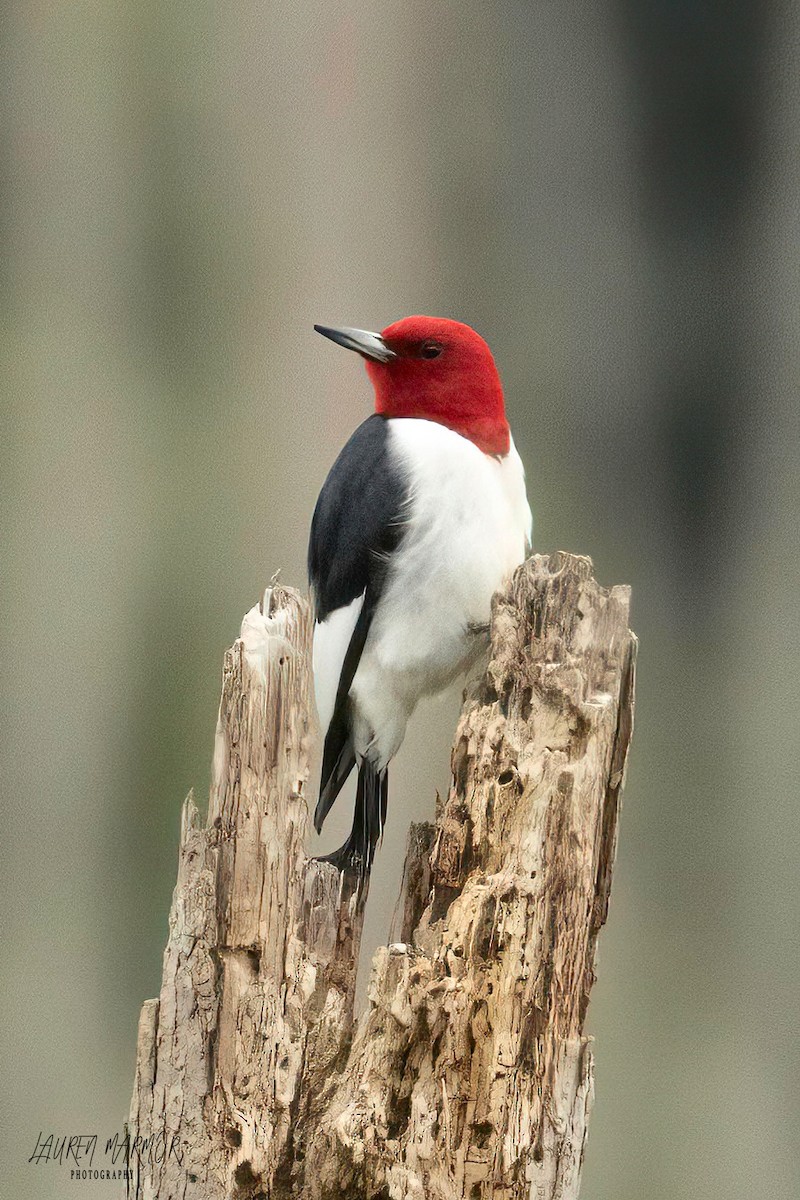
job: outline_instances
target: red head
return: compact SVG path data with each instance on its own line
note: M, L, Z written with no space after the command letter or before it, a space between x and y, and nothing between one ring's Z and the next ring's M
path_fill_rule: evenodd
M468 325L448 319L413 315L396 322L377 335L354 329L334 330L317 326L318 331L365 356L367 370L375 390L377 412L388 417L416 417L438 422L468 438L487 454L504 456L509 450L509 428L506 420L502 387L492 354L486 342Z

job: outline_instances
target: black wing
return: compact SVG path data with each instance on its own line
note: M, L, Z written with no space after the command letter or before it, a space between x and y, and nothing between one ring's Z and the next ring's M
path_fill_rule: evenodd
M326 734L319 801L315 814L315 824L318 830L356 761L351 737L349 692L383 587L390 558L402 538L408 503L408 481L389 451L389 426L386 419L376 414L367 419L354 433L341 452L329 474L319 496L312 521L308 554L308 570L317 621L323 621L333 612L364 594L363 605L347 650L339 680L333 716Z

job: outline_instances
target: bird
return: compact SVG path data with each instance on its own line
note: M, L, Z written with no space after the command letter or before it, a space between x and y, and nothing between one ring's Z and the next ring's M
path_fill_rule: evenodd
M308 546L308 574L314 618L312 665L317 710L324 740L319 794L313 821L318 832L350 773L357 768L356 799L351 834L340 848L322 859L368 879L388 813L388 766L404 739L408 720L421 697L438 693L468 668L486 644L492 597L529 553L533 526L523 465L510 432L500 376L488 344L472 327L453 319L415 315L398 320L378 333L352 327L313 326L319 334L363 357L375 395L375 411L361 423L343 447L324 482L313 513Z

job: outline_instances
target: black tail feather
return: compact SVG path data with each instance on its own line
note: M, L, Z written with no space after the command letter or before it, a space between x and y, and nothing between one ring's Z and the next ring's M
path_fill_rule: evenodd
M321 779L321 788L314 815L314 825L317 833L321 832L326 817L356 763L356 757L349 731L343 739L335 743L326 738ZM335 760L332 752L336 753Z
M383 832L386 822L388 807L388 767L381 773L380 794L380 836L382 837Z
M334 711L325 736L319 798L315 812L314 821L316 831L320 832L325 818L356 762L352 739L350 690L365 642L374 608L374 599L365 596L345 657L339 680Z
M341 871L354 871L363 879L369 874L378 842L382 834L386 816L388 793L388 767L379 772L369 761L363 760L359 765L357 789L353 823L350 835L347 840L338 850L321 857L321 861L331 862Z

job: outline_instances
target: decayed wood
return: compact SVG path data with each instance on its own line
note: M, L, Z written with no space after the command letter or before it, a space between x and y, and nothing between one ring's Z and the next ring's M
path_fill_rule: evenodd
M592 578L590 561L559 554L551 559L534 558L518 571L508 592L494 601L491 662L485 677L465 702L453 750L453 785L440 818L432 860L432 892L408 944L378 951L370 987L370 1007L361 1023L346 1067L323 1119L308 1168L307 1195L321 1199L343 1193L438 1199L576 1196L592 1088L592 1056L582 1028L594 972L595 939L606 914L620 789L631 725L635 640L628 630L628 589L602 590Z
M349 1037L365 892L359 898L332 866L305 856L309 817L304 792L309 770L309 607L297 592L274 586L244 620L240 638L226 654L207 824L203 826L191 795L183 808L178 879L174 894L160 999L145 1003L140 1022L135 1085L130 1117L133 1145L131 1195L143 1198L201 1200L277 1194L291 1173L297 1117L302 1107L313 1111L313 1100Z
M591 1048L582 1030L594 971L596 937L607 914L620 791L632 724L635 639L628 629L629 590L599 588L587 559L561 554L529 559L494 603L489 667L466 696L453 750L453 784L434 825L413 826L391 943L375 953L367 1008L352 1036L352 1002L363 902L329 865L308 860L303 848L308 820L304 791L308 765L308 610L296 593L274 589L263 615L253 610L226 662L208 827L202 828L190 800L184 810L180 863L160 1000L148 1002L142 1011L131 1124L140 1137L178 1138L180 1155L151 1166L145 1155L132 1189L141 1197L285 1198L391 1200L569 1199L577 1196L593 1079Z

